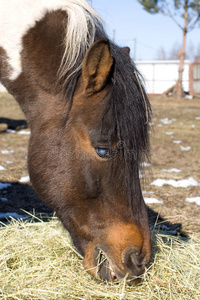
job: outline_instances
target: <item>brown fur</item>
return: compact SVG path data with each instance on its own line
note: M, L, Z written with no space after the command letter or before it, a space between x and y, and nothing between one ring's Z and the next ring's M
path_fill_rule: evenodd
M100 39L90 47L83 61L82 72L77 82L70 113L68 103L65 99L63 91L63 82L57 80L58 71L64 50L63 45L64 29L67 24L67 15L61 11L47 13L43 19L37 23L35 27L30 29L23 39L22 63L23 72L13 83L8 79L9 67L6 63L6 53L0 48L0 78L19 103L27 118L31 131L29 147L28 163L31 181L36 191L56 212L65 227L70 233L75 245L84 256L84 264L91 274L96 275L96 263L95 250L98 246L104 251L118 278L122 278L128 273L130 278L141 274L149 260L151 251L149 226L144 200L136 212L140 215L133 219L134 212L130 211L125 190L123 160L119 158L113 160L103 159L98 156L95 149L98 145L103 146L106 142L102 140L101 129L101 118L110 94L110 78L112 74L113 59L108 40ZM108 133L110 122L108 117L104 131ZM139 192L141 197L140 185Z

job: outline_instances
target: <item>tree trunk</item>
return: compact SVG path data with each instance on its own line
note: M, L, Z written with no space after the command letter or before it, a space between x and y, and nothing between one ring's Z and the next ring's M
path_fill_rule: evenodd
M179 77L177 83L177 100L180 100L183 94L182 80L184 65L185 53L186 37L187 33L188 17L188 0L185 0L184 11L185 9L184 16L184 20L183 37L182 48L180 52L180 56L179 73Z

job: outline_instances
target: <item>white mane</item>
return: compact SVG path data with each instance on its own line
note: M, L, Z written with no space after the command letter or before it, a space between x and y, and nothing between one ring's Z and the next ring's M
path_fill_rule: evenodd
M73 68L81 54L84 55L89 46L94 42L96 27L103 27L102 21L99 16L94 9L90 6L86 0L67 0L66 3L65 8L67 12L68 16L68 24L66 32L65 43L65 50L64 54L59 71L59 77L63 77L67 72ZM74 74L82 66L78 66L73 72Z

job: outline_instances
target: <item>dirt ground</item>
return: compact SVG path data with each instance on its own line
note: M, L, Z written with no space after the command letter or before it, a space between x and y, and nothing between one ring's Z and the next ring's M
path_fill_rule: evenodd
M199 138L200 134L200 99L184 100L178 102L173 98L167 98L163 96L150 96L150 100L153 108L153 116L151 130L151 166L145 167L145 177L142 186L144 193L144 197L155 198L164 202L161 204L149 204L150 219L152 223L156 222L160 224L164 222L171 225L171 228L181 228L186 234L200 237L200 206L195 203L190 203L185 200L189 197L200 197L200 144ZM15 212L21 215L25 214L22 209L31 213L42 214L52 214L51 210L41 201L33 190L29 182L25 183L20 182L21 178L28 175L27 166L27 151L29 136L29 131L23 114L14 99L9 94L0 93L0 183L11 183L12 185L0 190L0 213ZM179 187L174 187L170 185L165 185L161 187L150 185L155 179L169 179L180 180L187 179L191 177L199 183L199 186ZM182 171L178 173L162 171L172 169L173 167Z

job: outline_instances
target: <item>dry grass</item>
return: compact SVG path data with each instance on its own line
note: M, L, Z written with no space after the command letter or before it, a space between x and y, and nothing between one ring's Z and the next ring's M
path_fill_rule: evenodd
M153 192L155 193L144 196L154 197L164 202L164 204L153 204L149 205L154 211L159 212L161 216L174 223L181 223L184 231L190 234L195 234L200 239L200 206L195 203L189 203L185 201L187 197L200 197L200 186L184 188L176 188L166 184L162 187L150 186L149 184L157 178L178 180L193 177L196 181L200 183L200 124L200 120L195 118L200 116L200 99L187 100L183 99L179 102L173 98L168 98L161 95L159 96L151 96L150 99L154 113L151 139L151 154L152 158L151 163L151 167L146 169L146 174L144 190ZM182 170L180 173L171 173L163 172L162 169L170 169L175 168ZM167 124L163 124L162 120L167 118L173 122ZM187 151L181 151L181 147L188 147L189 145L191 149ZM182 142L179 145L173 142L178 140ZM165 134L170 132L171 135Z
M63 230L60 224L55 218L48 222L32 222L14 221L13 219L9 225L5 225L0 228L0 238L1 242L0 257L0 299L10 300L19 299L38 299L108 299L141 299L164 300L175 299L186 300L190 299L195 300L200 299L200 240L191 238L190 240L184 241L177 237L164 235L160 232L153 232L152 236L154 260L145 274L143 283L136 286L127 286L124 280L117 284L100 282L90 277L83 268L82 264L82 260L73 248L67 232Z
M24 115L19 106L15 100L10 94L6 93L0 93L0 151L5 150L14 150L14 153L10 154L6 154L2 155L0 152L0 164L8 170L0 173L0 177L1 181L9 181L14 182L19 180L23 176L28 175L27 167L27 163L26 158L28 149L28 145L29 135L21 135L17 132L13 133L7 133L3 131L7 128L6 124L2 123L1 118L7 118L13 120L24 120L26 119ZM7 165L5 161L12 161L14 162L10 165Z

